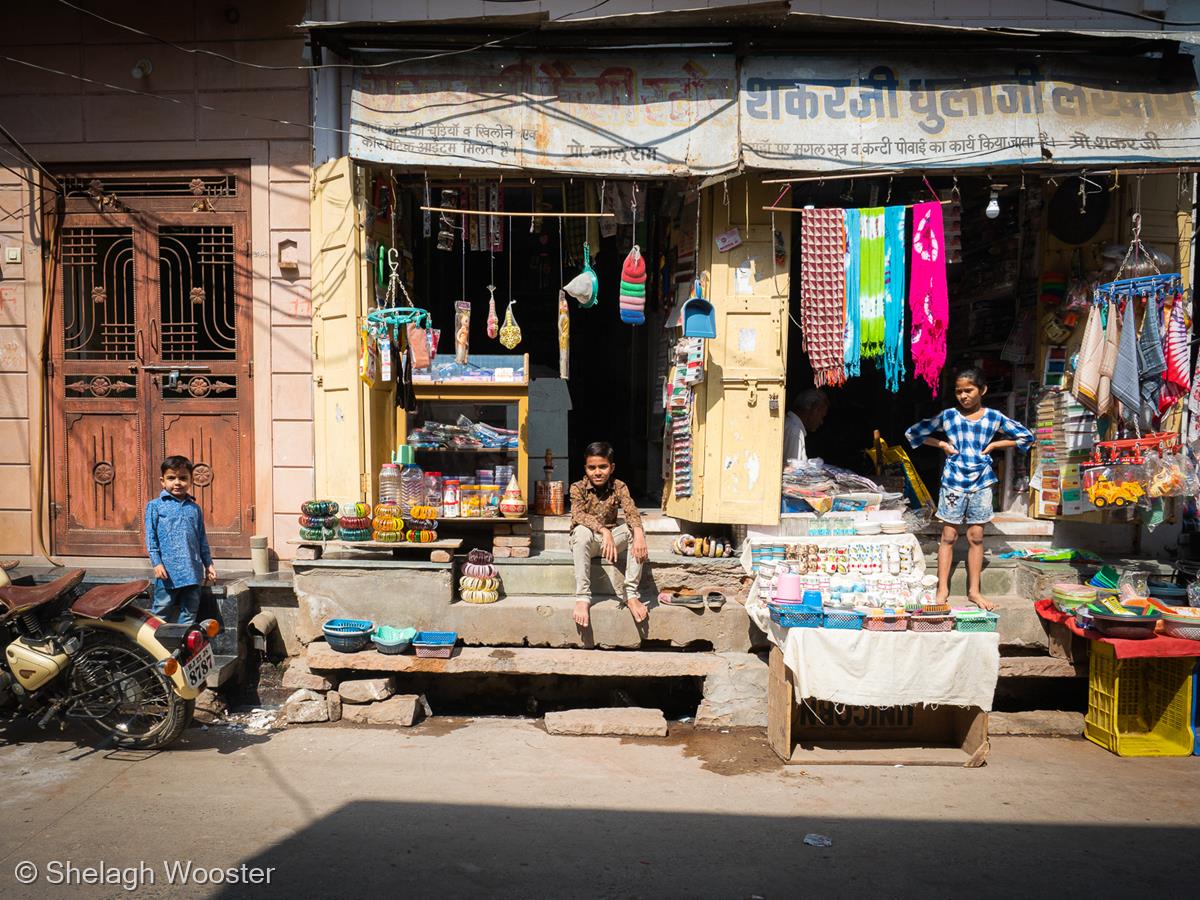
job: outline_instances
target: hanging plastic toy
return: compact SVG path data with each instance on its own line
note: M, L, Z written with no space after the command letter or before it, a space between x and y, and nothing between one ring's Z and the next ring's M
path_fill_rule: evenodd
M516 301L510 300L506 309L506 314L503 325L499 328L499 341L507 349L511 350L517 347L521 340L521 330L515 319L513 312Z
M590 246L585 242L583 246L583 261L582 272L564 286L564 290L578 301L582 308L589 308L595 305L598 299L598 278L590 263Z
M623 323L638 325L645 324L644 306L647 276L645 260L642 256L639 245L635 244L623 263L619 292L620 310L620 319Z
M494 292L496 288L495 285L489 284L487 288L489 292L489 303L487 321L487 334L489 338L495 339L498 334L499 322L496 307Z

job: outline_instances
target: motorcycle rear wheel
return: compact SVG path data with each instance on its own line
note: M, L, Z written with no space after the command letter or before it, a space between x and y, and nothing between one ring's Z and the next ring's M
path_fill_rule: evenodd
M162 749L174 742L192 720L195 701L187 701L178 696L171 681L154 665L156 661L150 653L136 643L116 634L93 632L86 637L84 648L75 658L71 678L72 689L77 692L90 691L88 695L73 706L74 716L91 729L123 749Z

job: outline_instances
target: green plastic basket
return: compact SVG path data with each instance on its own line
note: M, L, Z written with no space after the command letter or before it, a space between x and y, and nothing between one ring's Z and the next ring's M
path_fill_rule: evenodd
M965 617L955 616L955 630L960 632L981 633L989 633L998 631L998 614L991 612L985 611L981 614L972 614Z
M386 654L399 654L408 649L417 633L415 628L397 628L384 625L376 627L372 635L372 641L379 652Z

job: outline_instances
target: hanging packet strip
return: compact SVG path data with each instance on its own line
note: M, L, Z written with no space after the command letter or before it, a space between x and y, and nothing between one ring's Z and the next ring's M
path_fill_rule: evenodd
M886 387L896 393L905 376L904 304L906 284L906 243L905 226L906 208L902 206L894 206L885 208L884 237L884 367Z
M565 292L560 289L558 303L557 330L559 353L559 366L560 378L566 381L569 377L570 323L569 318L569 304Z
M860 309L861 287L860 279L861 247L861 210L848 208L845 212L845 228L846 240L844 269L845 290L844 370L846 378L859 376L861 369L861 330Z
M938 396L941 373L946 361L946 334L948 326L948 295L941 205L937 200L913 205L912 261L909 297L911 320L914 376L925 381L934 396Z
M1141 405L1141 424L1144 429L1150 429L1158 416L1158 401L1163 375L1167 369L1159 320L1160 313L1157 292L1151 292L1147 298L1141 333L1138 340L1138 374Z
M883 208L861 209L860 222L861 235L859 280L860 286L860 316L861 330L860 337L861 357L865 359L878 358L884 351L885 317L885 213Z

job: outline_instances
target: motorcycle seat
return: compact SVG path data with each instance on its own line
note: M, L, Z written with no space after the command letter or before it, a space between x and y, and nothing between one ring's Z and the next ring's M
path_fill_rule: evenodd
M71 611L77 615L86 618L99 619L127 605L130 601L148 590L150 582L144 579L120 584L95 586L72 604Z
M56 579L43 585L27 586L12 585L0 588L0 619L13 615L26 612L53 600L77 586L85 577L85 569L70 571Z

